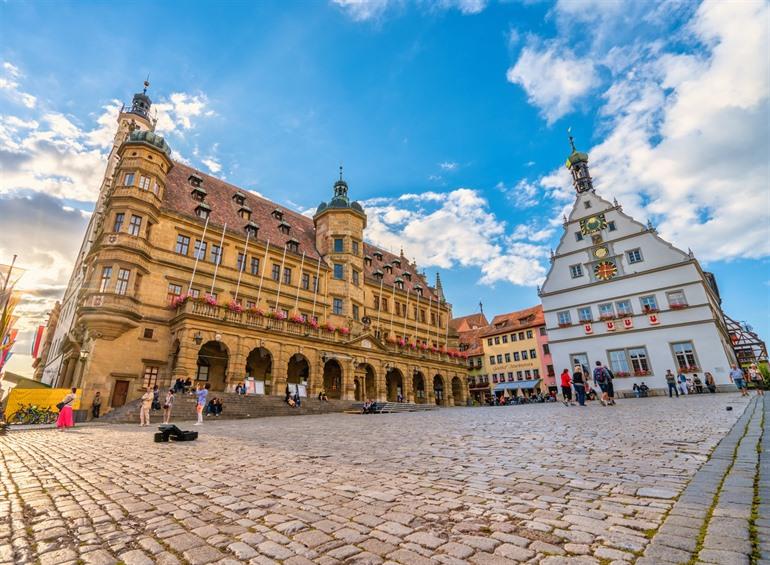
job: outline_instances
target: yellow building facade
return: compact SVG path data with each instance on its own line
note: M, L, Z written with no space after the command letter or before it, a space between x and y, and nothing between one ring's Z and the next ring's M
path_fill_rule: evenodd
M449 347L451 308L439 283L431 287L412 262L365 242L366 214L360 205L348 198L348 187L342 176L334 183L332 197L309 218L173 160L166 140L152 131L149 98L144 94L119 116L114 154L110 158L98 206L72 280L62 307L67 316L59 316L46 369L54 386L81 386L86 406L98 390L113 408L140 396L145 386L168 386L178 379L210 384L213 390L229 391L242 382L253 393L283 395L287 387L312 396L324 390L330 398L384 400L459 405L467 401L466 364L463 354Z

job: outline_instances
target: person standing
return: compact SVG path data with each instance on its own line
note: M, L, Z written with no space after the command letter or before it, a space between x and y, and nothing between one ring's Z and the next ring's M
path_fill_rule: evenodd
M596 361L596 366L593 372L593 380L595 385L599 386L602 392L601 399L602 405L606 406L610 405L614 405L614 388L612 385L612 378L608 369L602 366L601 361Z
M92 402L91 413L92 411L92 418L97 419L99 418L102 399L100 392L101 391L97 391Z
M731 370L729 374L730 379L736 386L741 393L742 396L748 396L748 392L744 378L744 374L742 369L738 368L736 364L731 365Z
M565 406L575 405L572 401L572 387L571 389L572 380L569 373L569 370L565 368L560 377L561 381L561 388L564 402Z
M669 398L673 397L673 393L676 393L676 397L679 398L679 392L677 388L676 381L676 377L669 368L666 373L665 376L668 388Z
M758 396L764 396L764 378L762 374L758 369L756 364L752 363L748 370L749 381L753 383L756 389Z
M706 372L705 375L705 382L708 389L710 393L715 393L716 391L716 386L715 381L713 376L710 372Z
M164 411L163 418L163 424L169 424L174 401L174 388L170 388L166 394L166 395L163 407Z
M153 388L153 393L152 410L155 411L159 411L161 408L159 397L160 392L159 391L158 385L156 384Z
M140 426L149 426L150 422L150 411L153 401L154 394L152 390L148 387L145 391L141 398L140 411Z
M679 392L683 395L687 395L688 393L687 380L686 376L682 370L680 370L676 377L676 381L678 385Z
M585 376L583 372L583 368L579 362L575 359L575 365L573 369L572 382L579 405L585 407L586 394L585 381Z
M59 414L57 418L56 425L59 430L63 432L68 428L74 426L73 411L72 405L75 401L77 388L73 387L70 393L67 394L57 406L59 409Z
M203 413L206 406L206 402L208 394L210 388L210 384L206 382L205 386L199 385L197 390L195 394L197 399L196 405L197 417L197 421L194 425L203 425Z

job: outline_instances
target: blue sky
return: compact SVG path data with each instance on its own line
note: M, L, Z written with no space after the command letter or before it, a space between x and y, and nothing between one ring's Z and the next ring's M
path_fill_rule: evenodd
M327 2L199 3L4 3L0 8L0 167L0 215L9 235L0 240L0 263L16 251L26 268L25 337L63 290L99 183L117 107L130 99L148 72L161 130L180 159L302 212L328 197L340 161L354 197L364 202L370 217L369 239L396 252L402 246L433 277L438 268L457 316L475 311L481 299L489 315L536 304L536 288L547 268L548 251L559 240L561 215L573 196L563 163L568 151L566 128L571 126L580 148L589 151L598 193L619 199L635 218L654 221L662 235L685 249L689 247L718 278L728 314L752 324L767 337L770 315L768 151L768 39L766 3L624 2L585 0L558 3L470 0L338 0ZM28 346L21 342L14 367L20 370Z

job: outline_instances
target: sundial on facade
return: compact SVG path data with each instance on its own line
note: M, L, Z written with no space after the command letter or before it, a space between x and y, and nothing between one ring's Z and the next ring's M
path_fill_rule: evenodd
M602 247L595 248L593 252L595 257L599 259L602 259L608 256L609 252L608 248L603 246Z
M613 262L609 261L602 261L594 266L594 274L598 279L603 280L608 280L612 278L616 275L618 271L617 266Z
M590 217L586 219L580 220L580 224L581 234L586 235L598 231L607 227L607 222L603 213L601 213Z

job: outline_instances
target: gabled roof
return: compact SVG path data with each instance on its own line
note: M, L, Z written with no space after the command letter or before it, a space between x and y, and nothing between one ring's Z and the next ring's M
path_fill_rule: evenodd
M465 351L468 356L475 356L483 354L483 344L480 337L483 331L487 329L487 325L479 328L469 330L459 333L459 345L467 345L468 347Z
M450 324L450 328L460 333L478 328L482 328L490 324L489 323L482 311L481 312L451 319Z
M491 323L481 335L483 337L502 334L545 325L542 304L525 309L500 315L494 317Z

